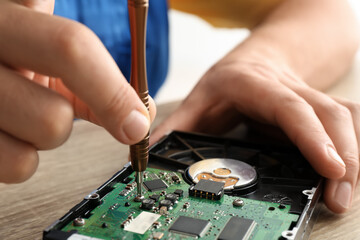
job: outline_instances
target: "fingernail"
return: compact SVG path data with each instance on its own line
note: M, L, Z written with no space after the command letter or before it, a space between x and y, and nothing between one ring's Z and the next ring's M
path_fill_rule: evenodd
M352 185L348 182L341 182L338 186L335 195L335 199L338 204L344 208L348 209L349 208L351 204L352 194Z
M128 139L132 141L138 141L142 140L143 136L144 138L149 130L149 128L150 124L148 119L143 114L136 110L133 110L125 119L122 126L122 130L125 134Z
M336 151L332 146L328 146L328 154L330 157L330 158L334 160L338 163L343 167L345 168L346 165L345 164L341 157L340 157Z

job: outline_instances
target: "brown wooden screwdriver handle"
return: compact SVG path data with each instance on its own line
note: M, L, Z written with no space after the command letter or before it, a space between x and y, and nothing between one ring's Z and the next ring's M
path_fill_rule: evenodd
M128 8L130 25L131 41L131 72L130 83L135 90L142 101L149 111L149 100L146 69L146 31L148 8L149 0L128 0ZM144 139L138 143L130 146L130 156L133 169L138 172L142 172L146 169L148 161L149 143L149 132Z

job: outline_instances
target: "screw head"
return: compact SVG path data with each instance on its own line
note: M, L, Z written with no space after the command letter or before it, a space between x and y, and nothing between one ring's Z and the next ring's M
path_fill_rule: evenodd
M85 219L79 217L75 219L74 220L73 222L74 226L81 226L85 225Z
M244 206L245 203L244 202L242 199L238 198L239 199L235 199L233 202L233 206L237 207L241 207Z

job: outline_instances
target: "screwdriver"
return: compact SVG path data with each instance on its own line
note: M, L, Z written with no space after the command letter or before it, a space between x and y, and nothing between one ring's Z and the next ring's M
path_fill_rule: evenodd
M148 0L128 0L128 7L131 38L131 72L130 83L137 93L139 97L147 108L149 111L149 100L146 70L146 31L148 8L149 3ZM132 168L135 172L135 179L137 186L137 196L135 197L135 201L141 201L144 197L142 193L143 174L147 166L149 155L149 132L142 141L130 146L130 155Z

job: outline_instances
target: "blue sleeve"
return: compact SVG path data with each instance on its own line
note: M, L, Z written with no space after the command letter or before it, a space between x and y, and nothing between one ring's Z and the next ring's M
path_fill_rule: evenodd
M128 15L127 6L127 1L123 0L67 0L55 0L55 10L54 14L69 18L82 23L86 25L96 33L115 60L126 79L130 80L131 44ZM167 12L168 8L166 0L156 0L150 2L149 6L146 49L147 53L147 71L149 90L150 94L153 98L165 80L168 70L169 49L168 30L168 19Z

